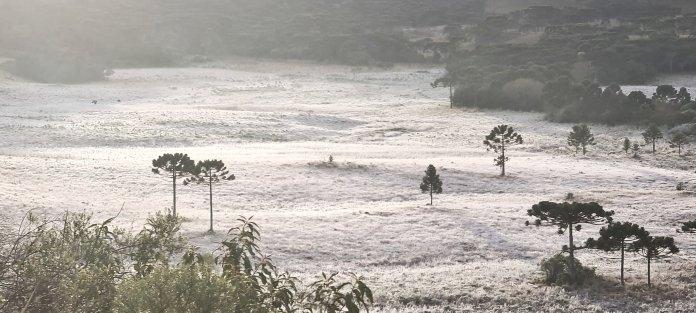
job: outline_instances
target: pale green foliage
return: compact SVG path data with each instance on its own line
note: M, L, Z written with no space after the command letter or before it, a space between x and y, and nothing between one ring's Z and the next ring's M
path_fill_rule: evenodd
M268 257L263 255L258 247L259 227L249 219L241 218L239 227L232 228L218 255L196 253L191 250L181 255L187 243L178 233L182 222L172 215L159 213L149 218L143 230L134 236L129 236L121 230L112 228L110 224L113 218L101 223L92 223L89 216L78 214L66 214L62 220L49 222L29 218L21 224L18 237L2 241L0 260L0 311L7 312L281 312L356 312L368 309L372 302L372 293L359 276L353 275L349 282L336 280L337 274L325 275L299 293L297 286L299 281L288 273L279 272ZM171 264L179 255L181 260L180 264Z
M588 146L596 144L594 136L591 131L590 126L584 124L572 126L572 130L567 139L568 145L576 148L576 152L582 148L583 155L585 155L587 151Z
M181 227L181 220L174 215L158 212L154 215L149 217L145 226L139 234L130 240L129 256L133 262L133 269L136 276L142 277L148 275L158 265L166 266L173 255L180 252L185 248L186 242L184 238L178 234Z
M40 221L29 216L20 227L19 236L9 245L3 245L0 292L4 301L0 307L0 311L51 312L107 312L115 295L115 284L124 271L124 261L117 250L118 238L123 231L110 227L111 219L101 223L92 223L89 216L82 214L72 214L66 213L61 221Z
M241 279L231 280L217 274L210 262L204 262L188 265L181 264L172 268L158 267L147 276L143 278L131 277L118 286L118 295L114 304L114 312L269 312L258 302L249 280Z

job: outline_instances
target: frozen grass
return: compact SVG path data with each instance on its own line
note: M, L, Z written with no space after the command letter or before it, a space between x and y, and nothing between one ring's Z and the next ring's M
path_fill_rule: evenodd
M226 161L238 180L215 187L216 235L207 235L207 195L201 186L180 186L178 212L189 220L184 226L185 234L203 249L214 247L239 215L251 215L263 226L263 247L281 267L304 277L312 277L323 271L353 271L365 275L376 293L379 312L463 311L656 311L695 310L696 284L693 269L696 262L696 236L674 233L680 221L694 218L693 193L676 191L677 182L696 182L692 155L680 157L665 146L655 155L644 153L640 159L629 158L620 149L622 138L640 139L639 128L593 126L598 142L586 156L575 156L564 142L571 125L545 122L540 114L447 109L445 90L430 88L429 82L441 73L437 69L401 67L393 70L352 72L349 68L289 63L219 63L216 68L119 70L109 82L76 86L44 85L22 82L0 73L0 215L5 231L27 210L56 214L66 210L91 212L98 217L112 216L124 205L118 223L137 228L149 213L170 206L171 196L169 182L150 173L150 160L165 152L188 152L194 159L217 158ZM608 281L587 290L571 291L536 285L538 262L558 251L567 239L549 228L524 227L526 209L542 200L561 201L571 191L579 201L596 201L617 212L616 220L637 222L659 235L674 235L683 252L677 258L654 265L655 291L644 291L645 263L631 254L627 262L628 290L617 289L618 256L589 251L577 253L583 264L595 267ZM524 136L527 143L510 151L509 177L501 178L481 142L493 126L503 123L511 124ZM424 169L431 163L437 166L446 189L430 207L418 187ZM597 231L589 226L576 235L578 244ZM335 157L335 164L326 164L329 154Z

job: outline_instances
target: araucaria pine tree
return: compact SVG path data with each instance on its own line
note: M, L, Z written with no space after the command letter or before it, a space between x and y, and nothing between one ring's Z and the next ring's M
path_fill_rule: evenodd
M587 146L596 145L594 136L591 132L590 127L584 124L572 126L572 130L567 139L568 145L576 148L576 154L578 150L582 149L583 155L585 155L587 151Z
M209 188L210 227L209 232L213 233L213 184L221 182L234 180L235 176L228 171L223 161L217 160L206 160L204 161L199 161L195 168L194 173L195 176L184 181L184 185L193 182L200 184L207 184Z
M672 135L670 141L669 140L670 147L679 149L678 150L678 154L681 155L682 149L683 146L688 142L688 138L687 137L684 133L680 132L676 132L676 133Z
M676 254L680 251L676 246L672 237L654 236L645 236L632 244L632 249L637 251L642 256L647 259L648 287L651 287L651 261L658 259L665 258L672 254Z
M621 284L624 285L624 268L625 252L638 252L634 250L631 250L637 248L631 244L639 239L648 236L649 234L644 228L632 223L627 222L623 223L611 223L606 227L601 228L599 233L600 235L598 239L591 238L586 241L586 247L591 248L598 249L609 252L620 251L621 253L621 261L620 270Z
M564 234L567 230L569 234L569 245L563 247L563 251L568 251L571 258L574 258L574 251L576 248L573 242L573 230L577 231L581 231L581 224L585 224L600 225L612 222L613 211L605 211L602 206L594 202L588 203L567 203L559 203L544 201L534 205L531 210L526 211L528 215L537 219L532 223L536 226L554 226L558 227L558 234ZM528 226L532 224L527 220L526 225Z
M489 151L492 150L497 153L500 153L498 157L494 159L495 164L501 168L501 176L505 176L506 172L506 163L509 159L506 155L506 150L511 146L518 144L522 144L523 140L522 136L515 132L513 128L507 125L500 125L492 129L489 135L485 137L484 144Z
M193 160L191 160L187 154L177 153L173 154L165 154L152 161L152 173L165 175L172 179L173 201L172 212L173 216L176 216L176 185L177 179L185 178L191 175L195 170L195 164Z
M457 78L451 73L447 73L446 75L439 78L434 81L431 85L434 88L440 87L444 87L449 88L449 92L450 108L453 108L454 104L454 98L453 89L457 82Z
M652 146L652 152L655 153L656 151L656 144L657 140L662 139L663 135L659 128L655 125L651 125L646 131L642 133L644 139L646 143L647 144L651 144Z
M426 170L420 188L423 193L429 193L430 197L430 205L434 204L433 203L433 194L441 194L443 190L442 187L443 184L438 174L437 173L436 169L433 165L429 165Z

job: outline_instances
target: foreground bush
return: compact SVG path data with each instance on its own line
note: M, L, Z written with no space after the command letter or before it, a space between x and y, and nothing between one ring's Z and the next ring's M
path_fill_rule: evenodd
M182 265L171 268L158 268L144 278L132 277L120 284L114 306L114 312L269 312L261 304L250 283L247 279L231 280L218 275L209 264L198 264L194 265Z
M134 236L110 225L113 218L101 223L94 223L88 215L67 213L60 221L42 221L29 216L13 236L3 236L0 243L0 312L299 312L357 312L368 309L373 300L371 291L359 276L352 276L349 281L341 281L336 274L323 274L322 278L299 289L300 282L290 274L279 272L269 258L265 257L258 247L259 234L258 225L247 219L239 219L240 226L230 230L228 239L223 242L218 255L196 253L194 249L182 254L188 243L178 234L182 221L169 214L157 214L149 218L143 230ZM180 259L180 263L173 263L172 259Z
M596 277L595 270L590 268L584 267L577 259L561 254L555 254L552 258L543 260L540 265L541 269L544 274L543 281L545 284L561 286L582 286L588 283Z

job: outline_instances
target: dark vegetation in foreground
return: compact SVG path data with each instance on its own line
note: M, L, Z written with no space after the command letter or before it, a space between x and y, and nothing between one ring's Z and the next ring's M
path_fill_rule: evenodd
M149 218L144 228L138 234L132 234L111 225L113 218L100 223L83 214L66 213L62 219L53 221L40 220L29 214L12 236L3 236L0 257L0 311L5 312L299 312L358 312L368 309L372 302L372 292L358 276L341 277L336 274L323 274L314 282L301 282L289 273L278 270L259 248L259 226L249 219L241 218L237 227L230 229L226 238L214 253L198 253L178 234L182 221L173 215L159 213Z

